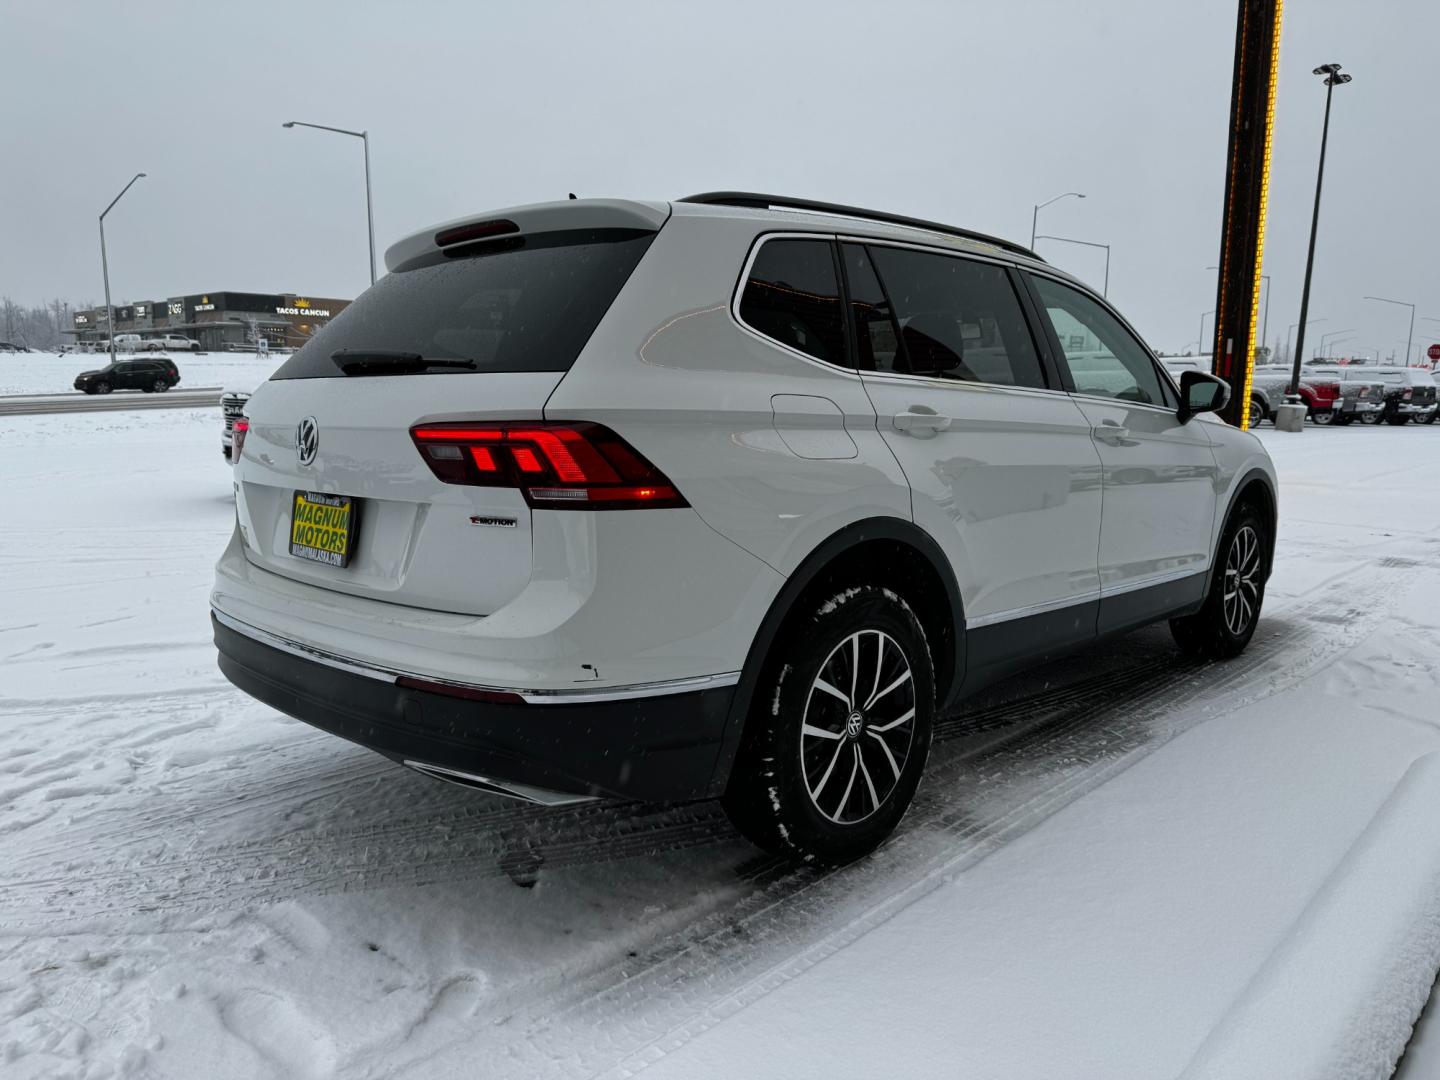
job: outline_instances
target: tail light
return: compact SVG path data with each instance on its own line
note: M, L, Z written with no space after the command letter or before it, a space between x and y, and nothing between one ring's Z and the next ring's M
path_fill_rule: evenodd
M235 420L232 430L232 460L238 460L242 451L245 440L249 427L249 423L247 417L241 416Z
M1413 396L1413 388L1406 388L1401 395L1403 400L1411 400Z
M436 477L447 484L518 488L533 508L586 510L684 507L689 505L666 476L616 434L602 425L588 422L504 421L483 423L418 425L410 431L419 451Z

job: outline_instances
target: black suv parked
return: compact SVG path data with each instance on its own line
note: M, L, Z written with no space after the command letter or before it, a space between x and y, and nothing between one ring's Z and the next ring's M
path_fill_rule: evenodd
M89 394L107 394L114 390L142 390L146 392L165 392L181 380L175 363L167 358L147 358L133 360L120 360L100 370L83 372L74 380L74 388Z

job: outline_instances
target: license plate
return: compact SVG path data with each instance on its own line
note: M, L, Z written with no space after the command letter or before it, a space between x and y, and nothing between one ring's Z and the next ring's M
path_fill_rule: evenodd
M293 496L291 529L289 550L292 555L341 568L346 567L353 552L359 505L352 497L300 491L296 491Z

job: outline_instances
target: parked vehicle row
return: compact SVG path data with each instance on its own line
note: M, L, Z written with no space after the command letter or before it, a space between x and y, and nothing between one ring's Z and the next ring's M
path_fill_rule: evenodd
M146 338L138 334L122 333L115 336L115 347L117 351L131 352L150 351L182 351L197 352L201 349L199 342L186 336L165 334Z
M1254 633L1270 571L1277 505L1275 473L1261 441L1216 419L1229 387L1199 370L1174 379L1102 295L1017 245L950 226L801 200L724 192L668 202L577 200L504 209L422 231L387 251L387 273L257 388L235 433L236 529L217 566L211 603L221 670L236 686L282 711L437 779L552 806L600 797L676 801L719 796L735 824L758 844L793 857L843 862L876 847L899 823L922 777L935 718L986 683L1078 647L1165 619L1182 649L1216 659L1238 655Z
M1432 373L1424 369L1392 365L1313 363L1303 365L1298 393L1308 412L1307 418L1320 425L1375 424L1383 421L1396 426L1411 422L1434 424L1437 414L1437 385ZM1272 420L1287 395L1293 372L1288 365L1257 365L1253 372L1249 406L1249 427L1255 427L1265 420ZM1187 370L1209 370L1203 358L1171 357L1162 361L1174 375Z

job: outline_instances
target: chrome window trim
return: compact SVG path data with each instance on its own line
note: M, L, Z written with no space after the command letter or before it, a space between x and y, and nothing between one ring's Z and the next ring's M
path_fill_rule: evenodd
M589 687L551 689L521 688L458 681L421 673L387 668L335 654L242 622L212 606L212 613L216 620L235 632L292 655L344 671L391 684L404 677L458 689L514 694L529 704L578 704L608 702L663 696L738 684L740 675L738 671L593 689Z

